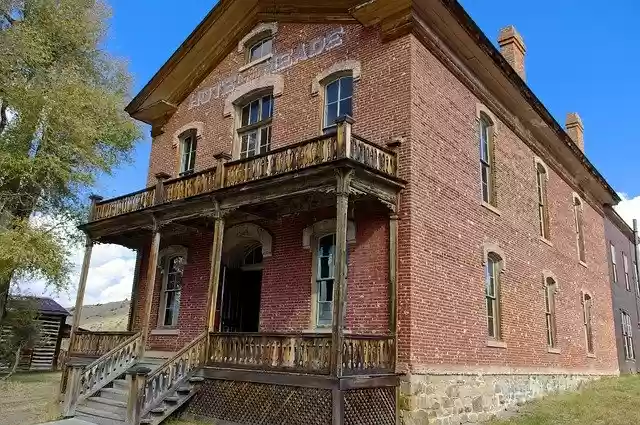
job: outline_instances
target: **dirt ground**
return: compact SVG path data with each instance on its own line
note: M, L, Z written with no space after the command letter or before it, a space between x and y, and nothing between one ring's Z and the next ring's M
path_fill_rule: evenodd
M31 374L18 374L4 382L0 382L0 425L29 425L56 420L59 416L57 397L59 390L60 373L33 373Z

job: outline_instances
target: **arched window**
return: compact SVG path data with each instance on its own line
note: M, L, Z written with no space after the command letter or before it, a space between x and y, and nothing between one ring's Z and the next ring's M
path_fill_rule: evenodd
M547 343L550 348L557 348L557 334L555 306L555 296L557 288L556 283L553 278L547 277L545 281L545 309L546 321Z
M579 260L584 263L586 262L584 232L583 225L584 227L583 216L583 206L582 202L580 198L574 195L574 214L575 226L576 240L579 256Z
M494 124L486 114L482 113L479 120L479 131L481 174L482 198L484 202L493 206L497 206L495 192L494 170L493 149L493 128Z
M584 292L582 301L583 307L583 313L584 325L586 341L587 353L592 355L594 352L594 345L592 325L592 299L590 295Z
M160 303L159 320L160 327L175 327L178 323L178 319L180 303L180 298L184 268L186 261L185 257L181 255L170 256L164 263L163 270L163 283Z
M316 280L316 323L319 328L332 325L333 305L333 291L335 279L334 273L335 257L335 247L336 243L335 234L329 234L318 239L316 268L315 272Z
M266 37L263 37L252 43L248 50L247 57L247 63L251 63L269 55L272 53L273 44L273 40L271 34L267 33Z
M250 100L240 107L240 127L237 131L240 142L240 147L239 158L246 158L268 152L271 144L271 128L274 104L273 94L271 93Z
M549 214L548 207L547 187L548 175L546 169L541 163L536 163L536 172L538 204L539 226L540 236L545 239L549 240L550 236Z
M243 266L254 266L262 264L263 260L262 246L258 245L248 251L243 260Z
M353 78L351 74L342 76L328 82L325 87L323 131L326 133L332 131L336 126L335 121L340 117L347 115L352 116L353 114L352 102L353 90Z
M197 137L196 130L191 129L185 132L179 137L180 143L180 175L192 174L195 169L195 165L197 145Z
M501 319L500 296L500 275L502 267L502 260L498 254L491 252L487 255L485 263L485 293L487 313L487 328L489 337L496 340L501 340Z

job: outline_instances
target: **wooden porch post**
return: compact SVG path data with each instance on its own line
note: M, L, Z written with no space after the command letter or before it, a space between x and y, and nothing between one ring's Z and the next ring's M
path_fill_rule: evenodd
M333 295L332 345L331 358L331 375L338 378L343 375L343 355L344 325L346 313L347 289L347 235L349 192L350 183L353 170L340 169L335 172L337 177L336 196L336 248L334 268L335 281ZM333 425L338 425L344 423L344 397L342 391L336 387L333 391Z
M398 241L398 216L395 208L389 215L389 288L389 330L393 335L397 335L397 253L398 249L397 245Z
M78 288L71 330L70 329L69 350L73 347L74 342L79 327L84 299L93 246L93 241L89 235L87 234L85 238L85 250ZM93 218L95 214L96 204L104 198L97 195L90 195L91 205L88 219L89 223Z
M149 256L147 268L145 305L143 314L142 333L141 341L138 354L140 358L144 356L150 330L150 319L155 285L159 251L161 236L160 227L154 217L153 222L151 248L149 252Z
M216 212L214 227L214 232L211 251L211 262L209 284L207 299L207 306L208 318L206 328L207 332L214 332L215 322L215 316L217 305L217 299L221 268L221 259L223 244L225 225L224 217L221 212Z

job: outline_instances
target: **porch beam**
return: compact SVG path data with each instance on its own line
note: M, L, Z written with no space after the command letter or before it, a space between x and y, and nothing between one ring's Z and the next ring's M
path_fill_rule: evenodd
M143 313L142 334L141 343L139 349L139 357L143 357L150 332L150 321L156 278L156 274L158 266L158 260L161 238L160 226L154 217L153 222L151 248L149 252L149 256L146 279L146 285L145 305Z
M336 250L334 266L334 273L335 281L333 293L332 347L331 356L331 372L332 376L339 377L343 376L343 368L342 359L343 355L344 327L346 312L347 290L346 286L347 264L347 237L349 190L353 173L353 169L336 169L337 182L336 187Z

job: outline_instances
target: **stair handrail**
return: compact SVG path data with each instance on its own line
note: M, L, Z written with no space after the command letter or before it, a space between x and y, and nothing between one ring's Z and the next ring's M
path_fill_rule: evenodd
M154 408L166 397L177 390L178 387L198 368L204 365L204 355L206 347L208 333L204 332L197 337L146 377L145 389L142 395L143 399L141 413L141 417L145 415Z
M138 332L122 343L110 351L83 368L80 377L80 381L76 388L77 393L76 403L80 403L124 373L132 366L136 363L138 356L140 342L141 344L142 333Z

